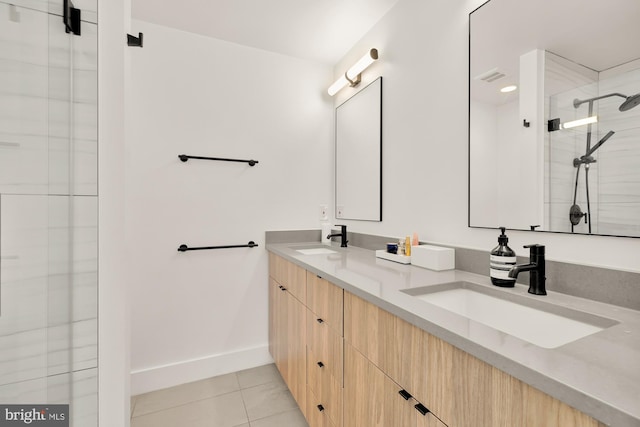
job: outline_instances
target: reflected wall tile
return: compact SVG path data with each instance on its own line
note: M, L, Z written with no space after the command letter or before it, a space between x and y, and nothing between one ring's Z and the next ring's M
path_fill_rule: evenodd
M49 219L49 294L48 317L49 325L56 325L81 320L91 319L97 317L97 287L98 253L97 196L76 196L72 198L65 196L49 196ZM72 230L69 229L69 209L72 209L74 226Z
M74 194L78 195L97 196L97 164L98 154L97 139L90 140L78 139L74 139Z
M25 381L34 379L46 376L47 364L47 340L46 329L35 330L15 333L10 335L0 336L0 385Z
M71 125L72 121L71 101L72 89L71 85L72 37L61 28L62 24L59 16L48 16L49 24L49 43L48 47L49 59L48 65L50 70L49 79L49 99L48 103L49 115L49 135L50 139L49 152L49 163L50 167L48 179L49 184L48 193L53 194L69 194L71 181L70 170L71 159L70 152Z
M47 16L43 13L18 7L21 22L14 22L9 19L9 6L4 3L0 10L0 53L0 193L46 193L48 163L47 154L47 105L48 87L47 54L48 36Z
M0 401L4 404L27 404L47 401L47 381L45 377L37 379L15 383L0 385Z
M47 77L48 71L46 65L41 65L21 62L5 58L0 52L0 77L3 77L0 81L0 93L4 96L10 95L17 96L25 96L39 98L46 98L48 95L48 85Z
M599 232L603 234L630 236L640 236L640 203L608 203L601 205L599 209L600 217L600 227Z
M601 190L603 202L627 203L634 202L640 202L640 128L617 132L602 150L599 156Z
M0 193L42 194L47 192L48 164L46 128L46 100L21 98L9 96L0 96ZM5 108L4 102L10 103L15 102L13 109Z
M47 403L56 404L70 404L70 417L72 421L72 425L78 427L88 427L97 426L98 410L98 382L97 369L88 369L82 371L52 376L47 379L48 385L48 394Z
M74 39L73 50L74 85L73 90L73 138L72 145L74 152L74 194L97 195L97 119L98 115L97 106L98 89L97 84L97 25L87 24L83 27L83 34L81 38Z
M3 7L0 7L0 21L4 24L0 26L0 57L6 59L23 63L43 65L47 66L48 36L48 19L47 15L35 10L31 10L21 6L23 2L17 1L13 1L9 2L3 1ZM10 14L9 4L16 4L19 15L19 22L15 22L10 19Z
M16 332L46 327L47 299L48 252L47 232L48 222L47 196L0 195L0 202L0 284L2 292L0 314L0 335L9 335Z
M49 137L49 179L48 194L62 195L69 194L70 185L69 168L70 157L69 154L69 136L65 137L52 137Z
M91 319L82 321L59 325L50 327L48 333L48 375L54 375L93 368L97 367L97 319Z
M74 274L97 273L98 269L98 200L96 196L75 196L73 199L73 219L74 223L73 232L74 258L73 268Z

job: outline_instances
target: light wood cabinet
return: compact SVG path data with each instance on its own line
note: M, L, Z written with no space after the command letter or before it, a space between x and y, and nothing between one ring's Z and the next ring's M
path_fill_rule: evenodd
M324 322L318 322L319 319L316 314L309 310L307 314L307 345L310 351L308 354L313 353L313 358L310 362L317 365L320 364L324 370L331 374L341 387L343 380L343 337L332 329Z
M307 316L307 383L310 394L315 400L314 405L308 405L308 409L314 411L311 415L310 424L326 419L330 420L332 426L339 427L343 426L343 401L342 397L343 383L343 289L336 286L316 275L307 271L307 305L309 309ZM314 408L322 407L321 414L316 414Z
M269 256L269 273L272 278L282 285L297 299L304 304L306 304L306 270L274 254L270 253Z
M314 397L317 401L317 404L321 404L325 413L336 427L342 426L343 406L343 386L321 362L316 362L319 358L314 354L310 347L307 347L307 383L308 387L313 393Z
M394 403L395 397L391 397L389 379L372 363L352 346L347 344L345 348L344 366L345 370L343 399L344 415L344 425L351 427L394 427L398 425L398 421L394 416Z
M275 255L269 254L269 349L281 374L311 427L469 427L605 427L601 423L575 409L384 310ZM425 409L424 414L415 409L418 404Z
M346 341L363 354L380 369L386 372L394 371L393 365L397 363L400 353L396 350L395 341L395 316L379 308L348 292L344 292L344 336Z
M286 330L287 316L287 302L286 293L282 291L282 286L272 278L270 276L269 281L269 349L272 356L278 369L281 373L285 382L288 382L287 375L287 343L288 339Z
M449 426L462 427L502 427L525 426L558 427L603 427L604 425L583 413L501 371L463 351L360 298L345 291L344 300L345 349L352 345L393 380L405 387L407 391ZM349 375L349 363L345 356L345 421L348 410L346 389Z
M345 377L344 400L344 425L359 427L379 426L384 427L447 427L432 413L425 410L421 412L415 407L421 404L411 396L399 385L386 375L351 345L347 344L345 348Z
M334 424L326 411L321 399L317 399L312 389L308 386L307 391L307 399L306 418L310 427L339 427Z
M307 305L310 310L316 314L318 319L324 322L341 336L343 333L343 289L310 272L307 272L306 282L307 288Z
M269 349L277 367L298 405L304 410L306 406L306 321L307 309L284 285L279 283L273 276L269 278Z

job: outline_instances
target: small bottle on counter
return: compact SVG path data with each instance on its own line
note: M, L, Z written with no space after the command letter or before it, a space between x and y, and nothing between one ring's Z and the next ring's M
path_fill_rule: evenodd
M405 255L407 256L411 256L411 240L410 236L406 236L405 241Z
M498 246L493 249L490 254L490 277L493 284L500 287L514 287L516 279L508 277L508 274L511 268L516 265L516 254L512 249L507 246L508 238L505 233L506 229L505 227L500 227L501 233L498 239Z

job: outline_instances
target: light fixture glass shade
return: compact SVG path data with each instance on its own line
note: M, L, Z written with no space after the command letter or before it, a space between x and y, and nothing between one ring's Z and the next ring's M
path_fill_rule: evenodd
M344 87L349 84L348 83L347 79L343 76L342 76L328 88L328 92L330 96L334 95Z
M598 116L592 116L586 118L568 122L561 124L560 127L562 129L567 129L579 126L595 123L598 121Z
M351 80L353 80L367 68L376 60L378 59L378 54L377 49L373 48L368 52L353 65L347 72L347 77Z
M352 81L356 80L361 73L374 62L378 59L378 49L372 48L350 68L348 70L345 75L342 76L328 88L328 93L332 96L346 86L350 84L350 80Z

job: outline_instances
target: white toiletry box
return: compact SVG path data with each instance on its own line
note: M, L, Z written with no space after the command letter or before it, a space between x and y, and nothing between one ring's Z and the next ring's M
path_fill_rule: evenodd
M411 264L411 256L400 255L389 253L384 250L376 250L376 257L403 264Z
M412 246L411 251L412 265L438 271L455 269L455 249L430 245L420 245L418 246Z

